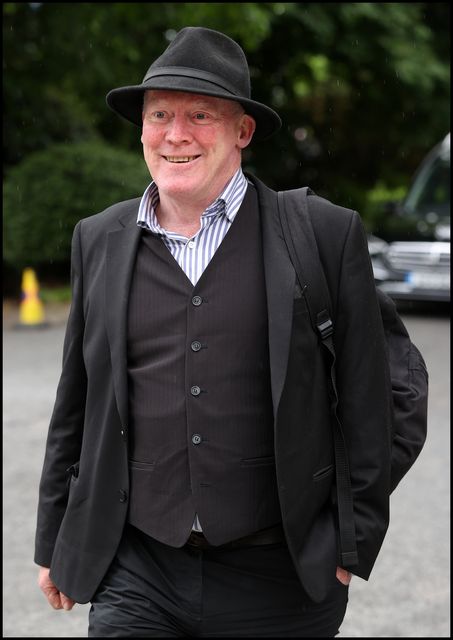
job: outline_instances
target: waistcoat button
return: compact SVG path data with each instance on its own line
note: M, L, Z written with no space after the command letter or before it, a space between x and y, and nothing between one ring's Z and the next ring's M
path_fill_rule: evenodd
M198 434L194 434L192 437L192 443L195 445L197 445L201 443L202 439L200 435Z
M199 306L201 305L203 301L201 297L199 296L193 296L192 300L192 304L195 306Z
M195 352L199 351L202 347L201 343L198 341L193 341L191 344L191 349Z
M200 395L201 391L200 387L198 386L192 386L191 389L191 393L193 396L197 396Z
M126 491L122 490L120 490L119 493L119 501L123 503L127 501L127 495Z

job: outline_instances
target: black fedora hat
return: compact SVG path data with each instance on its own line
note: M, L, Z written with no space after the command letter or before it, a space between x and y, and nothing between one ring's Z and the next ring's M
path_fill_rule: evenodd
M160 57L153 62L140 85L126 86L111 90L106 97L107 104L115 112L138 126L142 126L142 112L144 91L151 89L173 90L207 95L236 101L242 105L245 111L255 119L256 123L255 139L264 139L276 132L281 127L281 120L277 113L265 105L251 99L250 76L247 60L241 47L233 40L222 33L210 29L198 27L186 27L181 30Z

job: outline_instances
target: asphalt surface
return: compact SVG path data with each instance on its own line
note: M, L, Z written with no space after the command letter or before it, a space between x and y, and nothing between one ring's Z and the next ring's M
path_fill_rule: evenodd
M450 510L449 452L450 448L450 330L449 317L434 311L428 315L403 315L413 340L424 354L430 375L429 430L427 442L418 460L391 498L391 525L369 582L353 577L348 610L339 637L450 637ZM60 371L65 315L56 313L46 329L15 329L10 314L4 321L3 343L4 349L4 437L3 458L4 468L3 513L4 518L3 575L3 637L86 637L89 605L78 605L70 612L51 610L37 585L38 568L33 563L34 534L39 479L43 460L46 435Z

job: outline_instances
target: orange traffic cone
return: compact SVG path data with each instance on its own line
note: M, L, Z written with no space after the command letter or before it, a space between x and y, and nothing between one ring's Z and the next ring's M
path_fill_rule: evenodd
M35 328L48 326L45 320L45 315L44 306L39 297L39 284L34 270L30 268L26 268L23 272L22 281L22 299L19 308L19 327L30 327Z

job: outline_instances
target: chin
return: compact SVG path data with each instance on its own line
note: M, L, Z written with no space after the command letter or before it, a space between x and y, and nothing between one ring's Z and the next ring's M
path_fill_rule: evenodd
M171 177L159 180L159 178L155 179L155 180L160 192L165 193L170 196L175 196L185 194L189 195L199 190L200 186L197 181L180 178Z

